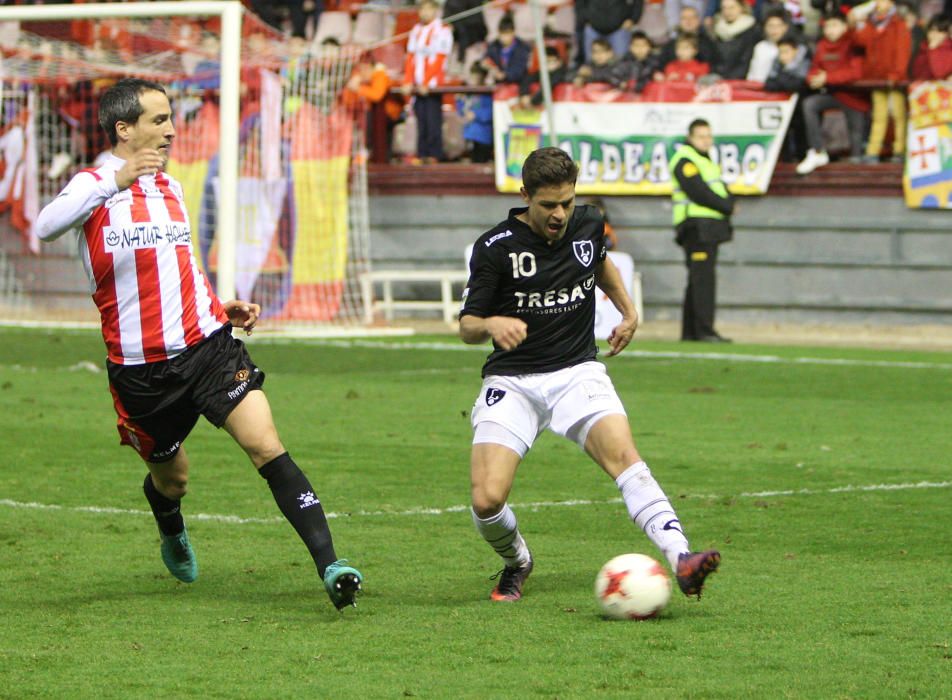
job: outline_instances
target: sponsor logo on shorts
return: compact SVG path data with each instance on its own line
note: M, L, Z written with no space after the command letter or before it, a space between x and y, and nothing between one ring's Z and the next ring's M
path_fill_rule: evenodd
M152 456L153 460L160 461L173 455L179 448L181 444L181 441L176 441L169 449L162 451L153 452Z
M320 502L313 492L307 490L307 492L300 494L298 498L300 504L299 508L304 509L319 504Z
M506 394L506 391L501 389L491 387L487 389L486 396L486 401L487 405L491 406L503 399Z

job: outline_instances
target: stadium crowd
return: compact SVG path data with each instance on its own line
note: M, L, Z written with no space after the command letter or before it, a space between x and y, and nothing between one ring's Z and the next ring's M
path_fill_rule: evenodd
M546 64L556 97L592 86L626 92L651 101L662 84L708 86L724 81L767 92L800 94L781 158L798 163L797 172L806 174L840 156L868 163L903 159L906 116L905 88L910 81L944 79L952 75L951 0L870 0L856 4L841 0L580 0L569 2L546 1L544 35ZM376 160L398 159L422 163L462 159L481 163L492 159L492 90L501 85L517 86L519 107L541 107L540 75L530 6L523 1L423 0L417 6L397 0L286 0L282 2L244 1L248 9L274 28L292 61L302 56L325 54L347 44L366 49L346 87L344 99L371 107L379 128L371 129ZM190 70L201 81L204 68L214 67L217 46L203 46ZM0 43L14 45L16 28L0 27ZM96 44L119 39L98 35L80 39ZM837 111L844 119L826 118Z

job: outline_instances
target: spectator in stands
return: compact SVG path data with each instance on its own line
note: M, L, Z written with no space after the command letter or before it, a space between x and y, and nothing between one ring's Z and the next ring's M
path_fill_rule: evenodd
M604 223L604 229L605 245L608 250L613 250L617 249L617 235L610 222L609 214L603 199L599 197L590 197L583 204L595 207L601 213Z
M358 60L353 74L346 85L342 98L345 105L352 106L363 101L370 109L371 115L367 127L370 134L368 141L371 145L374 155L374 162L384 162L389 159L393 128L400 121L403 111L403 101L399 96L389 93L393 83L384 64L374 62L369 53L364 55ZM380 118L385 126L384 133L376 133L376 127Z
M637 30L632 33L629 49L621 59L615 64L614 83L624 89L638 93L642 92L646 84L652 80L655 75L661 68L659 59L653 52L653 45L648 36L643 32Z
M742 80L746 78L754 47L761 38L761 32L747 5L740 0L722 0L720 13L715 19L713 25L713 33L717 53L712 71L725 79Z
M279 31L283 31L283 23L282 18L277 11L278 6L283 6L287 8L291 25L291 32L294 37L306 38L308 17L312 16L316 25L323 10L323 0L311 0L310 4L312 8L309 12L305 8L305 0L250 0L251 7L254 13L264 21Z
M609 41L602 39L597 39L592 43L591 54L591 62L580 67L575 76L574 83L580 87L590 83L613 83L616 60L616 56Z
M689 5L683 5L679 14L679 21L672 34L672 39L661 48L660 55L660 62L662 67L676 59L675 52L675 39L682 34L691 34L696 36L698 40L698 52L697 59L710 65L714 64L716 56L716 46L710 35L701 23L701 14L696 7Z
M793 37L785 37L778 42L778 55L763 86L767 91L776 92L799 93L806 87L806 77L810 68L810 60L806 46L799 44Z
M707 63L697 60L698 42L696 37L689 35L681 35L676 40L676 60L669 63L664 69L663 76L665 81L674 82L694 82L711 71Z
M790 28L785 11L781 8L773 8L768 11L763 23L764 38L755 45L746 78L750 81L762 83L766 81L777 57L779 41L789 33Z
M475 11L466 17L453 21L452 26L455 46L460 63L464 63L466 50L471 46L485 40L487 34L487 30L481 8L484 0L445 0L443 11L443 17L450 17L468 10Z
M577 15L584 23L583 36L585 61L594 62L593 45L597 39L606 40L616 56L621 56L627 51L630 41L630 34L641 17L645 0L576 0L575 7Z
M893 159L899 162L903 160L906 124L906 99L905 90L895 84L906 79L911 49L911 37L908 27L898 14L893 0L875 0L873 11L855 33L857 43L865 48L865 58L863 68L863 79L886 82L887 87L872 90L872 115L870 135L864 160L871 163L879 161L891 111L894 121Z
M560 84L571 82L570 72L557 48L550 46L545 48L546 64L548 69L550 85L553 90ZM543 98L541 88L536 87L540 81L540 75L538 71L527 75L520 86L520 106L524 109L542 104Z
M408 39L403 91L407 95L413 94L413 110L417 120L418 133L417 144L417 156L425 163L435 163L443 157L442 131L442 94L431 94L430 89L445 84L445 64L452 50L452 30L438 18L439 6L436 0L422 0L418 6L419 22L412 28Z
M910 73L910 77L914 80L943 80L952 75L952 39L949 34L950 20L944 17L934 17L928 24L925 41L921 45L913 61Z
M500 19L498 27L498 38L489 44L486 54L481 63L487 71L492 81L496 83L521 83L528 71L529 62L531 55L531 48L527 43L516 37L514 23L512 16L507 14Z
M493 112L492 95L484 93L461 95L457 97L457 110L464 122L463 134L467 147L467 158L476 163L484 163L489 161L493 154ZM471 86L483 86L487 84L488 72L482 65L476 63L470 66L467 83Z
M807 77L808 86L817 92L803 99L802 106L808 149L806 156L796 167L797 174L805 175L829 163L829 157L823 143L822 114L829 110L841 110L845 115L849 132L851 160L860 161L866 117L869 110L869 101L865 94L860 92L834 89L860 79L862 72L862 61L845 18L841 13L836 12L826 16L822 25L823 38L818 42L813 62Z
M768 91L798 94L806 88L806 77L810 67L810 58L806 47L791 36L787 36L778 42L778 55L764 84L764 89ZM794 112L782 146L783 159L788 162L799 162L804 159L807 149L805 126L801 110L797 108Z

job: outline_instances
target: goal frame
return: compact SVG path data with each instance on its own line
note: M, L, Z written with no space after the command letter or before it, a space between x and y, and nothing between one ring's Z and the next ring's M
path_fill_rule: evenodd
M228 300L235 297L236 241L238 226L239 125L240 121L239 95L242 17L244 9L239 0L222 0L218 1L186 0L175 2L166 0L157 2L101 3L75 5L10 6L0 7L0 21L63 21L83 19L144 18L167 17L219 17L221 22L220 62L221 76L219 95L220 122L219 161L219 190L217 206L218 228L218 269L216 281L216 292L221 299Z

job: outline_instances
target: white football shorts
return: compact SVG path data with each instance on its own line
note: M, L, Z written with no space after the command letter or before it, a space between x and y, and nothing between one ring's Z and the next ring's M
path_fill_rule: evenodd
M588 432L597 418L611 414L627 415L603 364L596 361L591 361L553 372L512 376L486 376L471 413L472 424L475 432L481 423L494 423L509 431L530 448L540 433L547 428L558 435L571 439L583 449ZM484 439L477 433L473 442L496 442L489 432L483 431Z

